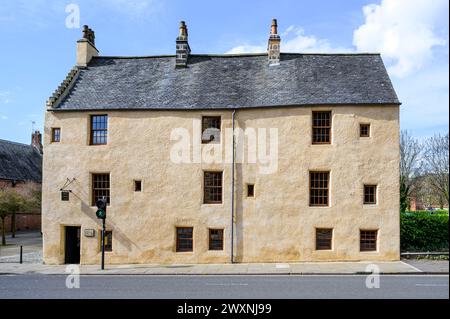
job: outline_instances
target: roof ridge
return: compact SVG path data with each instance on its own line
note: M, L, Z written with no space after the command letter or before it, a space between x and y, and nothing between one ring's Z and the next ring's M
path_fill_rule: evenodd
M377 55L381 54L377 52L350 52L332 53L310 52L305 53L293 52L281 52L280 55L294 55L303 56L307 55L326 56L359 56L370 55L368 56ZM243 53L205 54L200 54L190 54L191 57L222 57L224 58L241 57L267 56L267 53ZM135 59L158 58L175 58L177 55L152 55L148 56L98 56L92 58L94 59Z
M0 138L0 142L5 142L11 144L13 144L21 146L31 147L34 145L22 143L18 142L12 141L1 139Z

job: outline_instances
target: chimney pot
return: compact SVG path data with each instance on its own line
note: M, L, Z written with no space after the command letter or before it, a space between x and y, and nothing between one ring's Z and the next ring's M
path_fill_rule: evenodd
M94 56L98 56L99 52L95 46L95 32L86 25L83 25L83 38L77 41L77 66L82 67L86 67Z
M42 140L42 136L39 130L37 130L32 133L32 138L31 145L37 148L40 153L42 154L43 150Z
M187 67L187 64L190 53L191 52L188 41L188 30L185 21L181 21L180 24L179 31L179 35L176 39L176 67L178 68L183 67Z
M277 19L272 19L271 31L269 36L268 45L268 55L269 65L279 65L280 61L280 47L281 39L279 35L278 36L277 23Z

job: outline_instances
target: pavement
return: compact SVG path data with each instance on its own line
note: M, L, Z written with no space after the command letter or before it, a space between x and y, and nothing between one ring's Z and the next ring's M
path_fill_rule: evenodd
M19 262L20 246L23 246L23 262L28 263L42 263L42 236L40 231L24 231L22 232L17 232L15 238L11 238L11 234L7 234L6 239L7 246L0 246L0 269L1 267L1 263L12 262Z
M336 276L287 276L283 275L275 276L242 275L238 276L131 276L123 275L99 276L95 275L87 276L81 276L76 280L67 276L55 275L7 275L0 277L0 300L20 298L21 299L102 299L106 298L141 299L180 299L178 305L196 305L201 304L201 299L216 299L221 301L217 305L217 313L221 311L225 299L343 299L403 299L407 298L416 299L449 299L449 275L383 275L376 278L372 275ZM216 311L214 306L211 312Z
M79 265L80 274L85 275L353 275L377 272L381 274L449 274L449 260L418 260L410 259L400 261L386 262L369 262L365 261L353 262L309 262L287 263L249 263L227 264L175 264L171 265L147 264L107 265L105 270L101 270L99 265ZM0 247L0 274L29 274L66 275L66 265L44 265L42 261L42 238L40 232L22 232L17 234L16 239L7 238L8 247ZM19 245L24 245L23 264L19 264Z

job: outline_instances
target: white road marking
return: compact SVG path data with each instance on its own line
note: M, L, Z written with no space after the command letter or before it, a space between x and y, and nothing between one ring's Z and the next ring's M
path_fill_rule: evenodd
M423 271L409 264L402 261L399 261L402 263L410 267L416 271L419 272L423 272Z
M447 284L416 284L416 286L431 287L446 287L449 285Z
M248 284L246 283L206 283L207 286L248 286Z

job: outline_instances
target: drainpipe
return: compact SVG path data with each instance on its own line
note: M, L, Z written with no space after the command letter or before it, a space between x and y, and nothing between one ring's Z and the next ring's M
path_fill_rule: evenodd
M231 263L234 263L234 222L235 224L234 217L235 213L234 206L234 196L235 190L234 192L235 184L235 116L236 110L234 109L232 113L232 133L233 131L232 138L232 157L231 178Z

